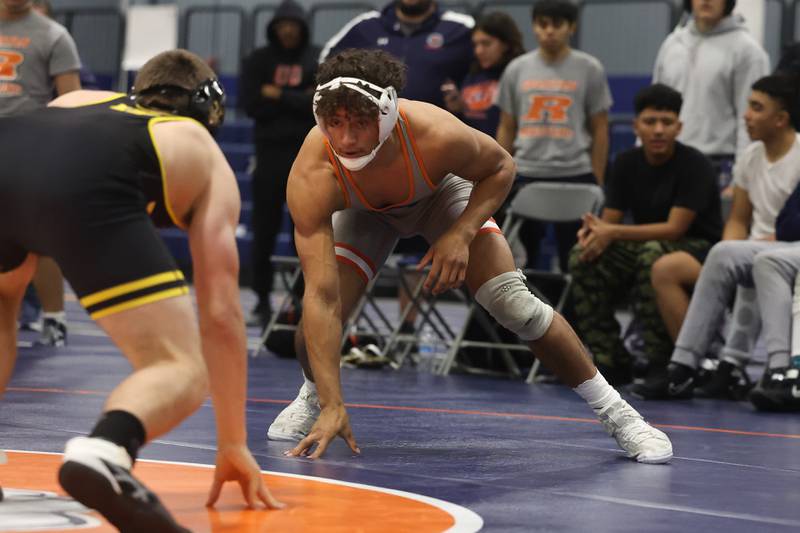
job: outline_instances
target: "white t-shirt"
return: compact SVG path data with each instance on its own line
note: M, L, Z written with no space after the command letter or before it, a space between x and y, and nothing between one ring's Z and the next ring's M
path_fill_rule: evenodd
M757 239L767 237L775 233L775 219L789 196L800 181L800 135L797 135L791 149L778 161L769 163L763 142L755 142L746 148L738 158L733 170L735 185L747 191L753 209L750 230L750 239Z

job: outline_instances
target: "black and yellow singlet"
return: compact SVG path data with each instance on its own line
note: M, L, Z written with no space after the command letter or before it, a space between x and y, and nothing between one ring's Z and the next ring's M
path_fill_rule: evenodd
M0 272L16 269L29 252L54 258L91 316L96 318L188 292L185 280L154 227L181 226L171 208L167 193L168 185L152 135L153 124L163 121L191 120L137 107L123 94L94 104L72 108L50 108L25 115L0 119Z

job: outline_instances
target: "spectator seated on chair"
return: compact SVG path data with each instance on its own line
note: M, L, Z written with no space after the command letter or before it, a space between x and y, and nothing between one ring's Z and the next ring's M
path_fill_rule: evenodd
M634 127L643 144L617 156L607 182L606 205L600 218L588 213L578 234L578 242L571 251L569 265L572 276L577 329L584 339L602 373L614 384L630 383L632 360L624 347L614 312L626 296L631 301L653 366L665 367L672 349L672 343L659 314L650 280L650 268L658 258L669 252L681 251L701 260L712 244L719 239L721 231L720 203L717 184L710 161L700 152L677 141L681 128L680 114L682 99L680 93L664 85L656 84L641 90L636 97ZM633 224L622 223L626 211L632 215Z
M796 248L797 244L776 241L776 216L800 181L800 138L796 130L798 119L796 108L798 76L778 73L760 79L753 86L745 119L750 136L755 141L740 156L734 169L734 194L731 214L725 226L722 242L713 247L700 271L684 319L678 318L680 326L668 371L665 375L657 376L634 388L634 393L645 398L680 398L695 395L740 399L743 395L742 381L746 381L745 366L748 362L762 321L779 321L781 311L775 307L769 308L769 314L760 315L756 305L756 292L753 288L755 273L761 263L778 262L783 250ZM736 298L731 325L717 370L709 383L695 390L698 362L708 353L711 342L722 324L726 309L735 294ZM658 285L657 271L664 265L655 264L653 271L653 284ZM672 259L668 256L661 259L670 269ZM673 302L673 306L680 311L680 305Z
M767 260L756 261L752 271L762 317L772 316L772 320L763 320L763 336L767 347L768 359L764 374L750 394L750 400L757 409L765 411L792 412L800 411L800 399L795 391L800 390L800 244L794 247L777 250L773 256ZM776 220L776 240L786 242L800 241L800 184L788 199ZM792 300L792 287L795 294Z

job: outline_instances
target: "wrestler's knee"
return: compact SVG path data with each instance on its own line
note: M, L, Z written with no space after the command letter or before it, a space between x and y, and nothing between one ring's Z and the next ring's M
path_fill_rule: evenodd
M500 324L517 335L523 340L537 340L546 333L552 322L554 314L553 308L533 295L525 284L525 276L519 271L502 273L487 281L476 291L475 298Z

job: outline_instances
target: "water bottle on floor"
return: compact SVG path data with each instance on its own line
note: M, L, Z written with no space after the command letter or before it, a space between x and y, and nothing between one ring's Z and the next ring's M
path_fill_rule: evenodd
M420 372L436 373L441 367L447 355L446 343L443 342L434 331L430 324L425 324L420 332L418 344L418 363L417 367Z

